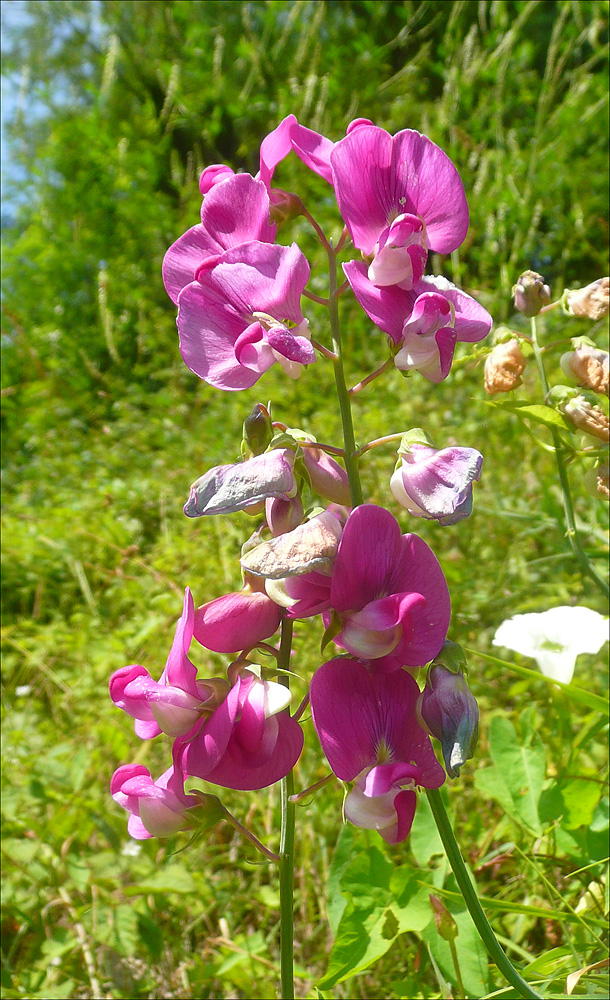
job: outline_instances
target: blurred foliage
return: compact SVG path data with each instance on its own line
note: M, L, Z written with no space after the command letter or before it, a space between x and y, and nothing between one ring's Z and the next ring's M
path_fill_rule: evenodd
M287 114L337 140L354 117L367 117L390 130L420 128L445 149L459 168L469 197L472 227L462 249L432 265L479 297L498 322L527 333L524 321L511 312L510 285L527 267L543 272L555 295L607 273L607 1L320 0L165 0L55 1L5 5L3 68L19 94L7 129L16 170L7 180L3 213L2 402L4 482L3 547L5 770L3 814L7 871L3 908L3 995L10 997L268 997L276 995L279 917L275 873L223 826L182 854L185 841L129 843L124 815L108 801L108 781L117 764L137 758L155 772L165 769L166 745L137 745L131 723L111 706L105 689L111 671L131 661L161 672L187 583L199 604L239 585L238 547L255 525L246 515L192 522L179 514L190 483L211 465L238 459L242 420L256 400L273 399L275 417L339 444L339 418L319 405L333 385L323 360L295 384L270 371L256 389L230 396L197 382L178 357L174 309L161 284L160 267L165 249L199 217L198 173L213 161L256 173L259 141ZM478 661L469 673L484 718L477 760L447 792L461 842L509 955L562 994L567 973L605 957L598 939L606 906L602 873L608 830L603 721L542 681L537 686ZM359 441L422 423L439 446L453 441L481 449L486 461L472 517L453 529L418 521L417 529L439 555L453 595L452 639L485 651L503 617L575 602L606 611L589 581L583 580L564 537L562 502L546 432L483 404L481 348L462 355L441 387L393 373L354 399ZM342 918L357 922L358 859L382 855L396 866L416 865L463 925L459 902L423 802L409 843L391 849L366 831L344 829L337 847L342 790L322 790L299 815L296 927L299 996L327 974L332 937ZM438 997L453 973L431 924L397 936L375 966L331 988L335 997ZM499 719L536 758L527 816L496 780ZM353 383L385 360L384 339L347 297L341 306ZM290 157L277 170L277 184L302 194L327 232L338 234L341 225L327 186ZM587 456L574 459L569 472L585 548L600 567L605 554L604 511L581 490ZM277 848L278 794L273 790L252 796L228 792L223 801ZM408 531L414 525L390 500L387 483L394 457L380 448L362 463L367 499L389 505ZM587 332L604 345L605 328L550 313L542 335L552 342ZM297 628L295 670L306 679L319 662L318 636ZM306 750L296 780L305 788L326 773L308 722ZM579 659L575 681L602 695L608 688L600 656ZM323 261L301 219L280 233L281 242L298 239L316 271ZM576 992L607 996L594 971L582 978ZM197 666L218 673L222 658L194 649ZM519 394L541 401L532 364ZM317 340L326 339L323 313L308 307ZM560 381L557 350L549 355L550 382ZM461 951L472 952L464 924ZM310 287L324 294L323 274ZM471 995L478 974L469 967Z

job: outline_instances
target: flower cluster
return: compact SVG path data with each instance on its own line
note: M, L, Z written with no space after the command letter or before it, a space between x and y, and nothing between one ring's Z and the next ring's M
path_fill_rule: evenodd
M242 548L243 588L196 606L188 587L167 663L157 682L143 666L133 664L115 672L109 682L112 701L135 720L136 734L145 741L165 734L173 738L172 765L156 782L142 765L122 765L112 779L112 795L130 813L129 830L133 837L162 836L228 815L214 796L184 791L187 777L241 790L261 789L283 778L297 762L304 744L298 715L290 715L290 688L270 678L279 667L260 664L281 655L273 639L283 622L321 617L325 630L323 648L333 641L338 653L315 670L308 693L316 731L334 775L352 785L345 800L345 815L353 824L377 830L390 844L405 840L413 822L417 787L438 788L446 776L433 751L430 734L441 741L449 775L455 777L473 745L473 700L461 682L444 684L430 671L422 705L416 674L443 650L450 621L450 595L438 560L420 536L403 532L391 512L374 504L351 505L353 484L336 457L346 456L342 449L319 444L311 434L273 421L268 408L259 403L243 425L242 461L210 468L192 484L183 512L189 519L243 511L263 519ZM178 309L179 352L189 369L212 386L231 392L252 387L275 362L293 379L316 360L316 352L337 357L314 342L301 306L311 269L299 246L276 243L278 225L296 214L310 215L298 197L271 186L277 165L292 152L331 185L345 226L343 241L350 239L359 257L343 265L346 283L371 321L389 337L390 357L401 372L416 370L433 383L449 375L456 343L482 340L492 323L484 307L445 279L425 274L429 251L447 255L461 245L468 229L468 207L458 171L440 148L415 130L392 135L361 118L336 143L300 125L291 114L261 143L259 175L236 174L226 165L209 166L201 175L202 219L169 247L162 267L166 290ZM390 491L412 515L452 525L471 513L473 482L481 476L482 455L470 447L434 448L422 432L404 437ZM190 657L197 646L231 658L222 676L201 677Z

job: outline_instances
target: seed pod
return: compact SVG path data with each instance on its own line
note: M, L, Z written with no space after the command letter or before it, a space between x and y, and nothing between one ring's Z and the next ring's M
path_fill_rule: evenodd
M521 351L519 344L515 338L505 343L498 344L487 358L485 364L484 375L486 392L491 395L502 392L506 392L520 385L522 381L520 377L526 366L526 361Z

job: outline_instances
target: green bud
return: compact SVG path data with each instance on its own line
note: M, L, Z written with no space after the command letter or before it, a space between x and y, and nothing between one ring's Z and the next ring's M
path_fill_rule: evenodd
M250 414L243 423L243 430L242 453L245 457L254 457L264 453L270 443L273 436L273 428L269 410L263 404L257 403Z

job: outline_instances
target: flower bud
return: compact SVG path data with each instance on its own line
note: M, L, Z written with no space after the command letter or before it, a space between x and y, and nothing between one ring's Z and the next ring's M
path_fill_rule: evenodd
M488 394L493 394L510 391L520 385L522 381L520 377L526 366L526 361L522 353L517 339L512 339L508 342L498 344L486 359L484 371L485 389Z
M606 462L586 471L583 481L587 493L595 498L610 501L610 468L608 462Z
M317 448L303 447L303 461L311 480L312 489L316 494L333 503L350 506L351 502L351 495L348 477L346 471L333 459L323 451Z
M567 377L573 379L581 386L594 392L609 395L609 353L586 344L582 344L574 351L563 354L560 360L561 369Z
M448 942L455 940L459 933L456 921L437 895L430 894L429 898L433 913L436 928L441 938Z
M247 457L257 456L263 453L271 442L273 435L273 427L269 411L263 404L257 403L250 414L243 423L243 434L242 453Z
M593 404L582 395L577 395L566 403L563 407L563 414L579 429L606 443L610 442L610 426L609 419L598 404Z
M424 729L441 742L443 757L447 774L452 778L458 777L460 769L467 760L473 757L478 738L478 725L479 713L477 703L468 686L461 668L457 673L434 661L429 670L425 687L419 698L417 710L418 718Z
M520 275L512 290L516 309L528 317L536 316L544 306L550 303L551 296L549 287L544 282L544 278L536 272L529 270Z
M270 195L270 220L280 225L295 218L304 213L304 206L300 197L293 193L277 188L272 188Z
M293 498L287 500L276 498L270 498L265 501L265 509L267 522L273 536L276 537L291 531L303 522L304 510L301 498L298 494Z
M565 298L568 312L575 316L588 318L595 321L599 320L608 315L610 298L610 277L603 277L582 288L568 291Z

